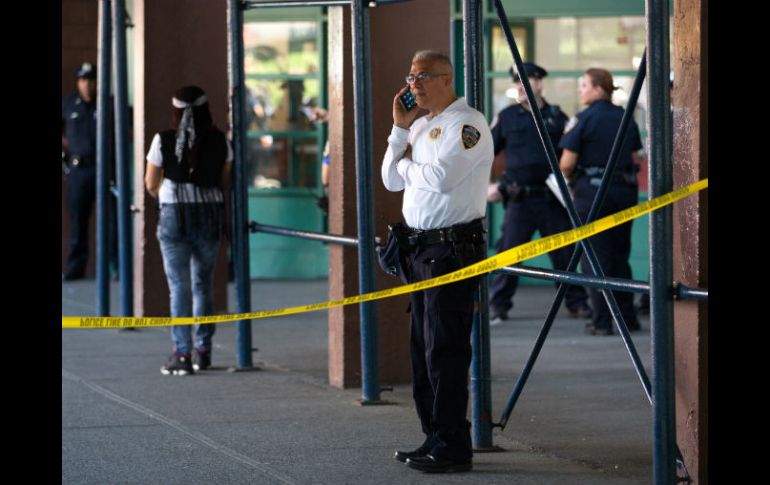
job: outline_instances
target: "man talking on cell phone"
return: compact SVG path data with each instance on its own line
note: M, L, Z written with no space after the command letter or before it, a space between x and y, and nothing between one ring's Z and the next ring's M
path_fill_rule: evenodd
M479 261L485 257L485 233L486 191L494 156L492 138L485 117L455 95L451 61L445 54L434 51L418 51L413 58L406 84L393 98L393 125L381 171L384 186L390 191L404 191L402 211L407 228L402 235L409 281L416 282L446 274ZM418 417L426 437L422 445L410 452L397 451L394 458L415 469L427 472L466 472L472 468L472 448L469 423L466 418L468 399L468 372L471 360L470 338L473 316L474 299L479 276L411 294L411 355L414 398ZM418 107L429 112L418 119L418 109L406 110L400 98L409 88Z

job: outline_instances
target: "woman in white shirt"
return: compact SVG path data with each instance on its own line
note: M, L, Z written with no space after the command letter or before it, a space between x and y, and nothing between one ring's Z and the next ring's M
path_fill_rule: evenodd
M206 94L198 86L187 86L178 90L172 99L172 128L156 134L147 155L148 162L145 183L150 194L159 199L160 209L157 231L170 293L171 317L207 316L213 314L213 273L220 240L226 226L224 204L229 187L229 180L233 157L232 150L224 134L214 126ZM161 370L164 375L187 375L209 367L211 362L212 336L215 331L215 324L203 324L195 327L194 346L191 325L172 326L173 353Z

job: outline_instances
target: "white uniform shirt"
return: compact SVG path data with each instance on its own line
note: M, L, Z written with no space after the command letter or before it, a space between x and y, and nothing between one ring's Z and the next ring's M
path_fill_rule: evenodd
M485 118L481 113L467 105L465 98L458 98L436 117L424 116L416 120L408 131L394 125L388 140L389 145L382 164L381 175L386 189L393 192L404 190L402 213L408 226L418 229L437 229L468 222L486 216L486 195L494 156L492 136ZM412 158L403 158L408 142L412 147Z
M164 177L159 190L158 202L165 204L176 203L175 190L176 182ZM163 160L160 134L156 134L152 141L151 145L146 157L149 163L157 167L162 168ZM201 195L206 197L206 200L219 202L223 201L222 189L217 188L198 188L205 193ZM186 192L186 200L198 202L204 202L197 197L197 193L194 189L194 185L190 183L186 183L182 185L182 190ZM233 161L233 153L230 142L226 140L227 148L227 162Z

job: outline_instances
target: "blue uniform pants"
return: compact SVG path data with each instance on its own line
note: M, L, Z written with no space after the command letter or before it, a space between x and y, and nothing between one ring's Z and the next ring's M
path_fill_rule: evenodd
M558 201L550 197L526 197L517 202L509 201L506 208L501 237L496 246L498 253L530 241L537 229L543 237L568 230L572 228L567 212ZM507 313L513 306L512 300L518 285L519 277L515 275L495 274L490 289L489 305L493 312L498 314ZM586 304L588 296L583 286L567 285L565 297L565 307L576 310ZM571 245L548 253L554 268L558 270L566 270L575 246Z

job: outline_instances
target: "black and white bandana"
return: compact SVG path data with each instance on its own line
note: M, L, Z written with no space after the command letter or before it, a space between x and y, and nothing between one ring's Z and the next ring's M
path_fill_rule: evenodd
M207 96L203 94L193 101L189 102L182 101L175 97L172 98L172 105L177 108L184 109L183 115L177 131L176 138L175 153L178 163L181 163L185 139L185 133L187 133L187 144L189 149L194 146L196 136L195 127L193 120L192 108L202 105L207 102Z

